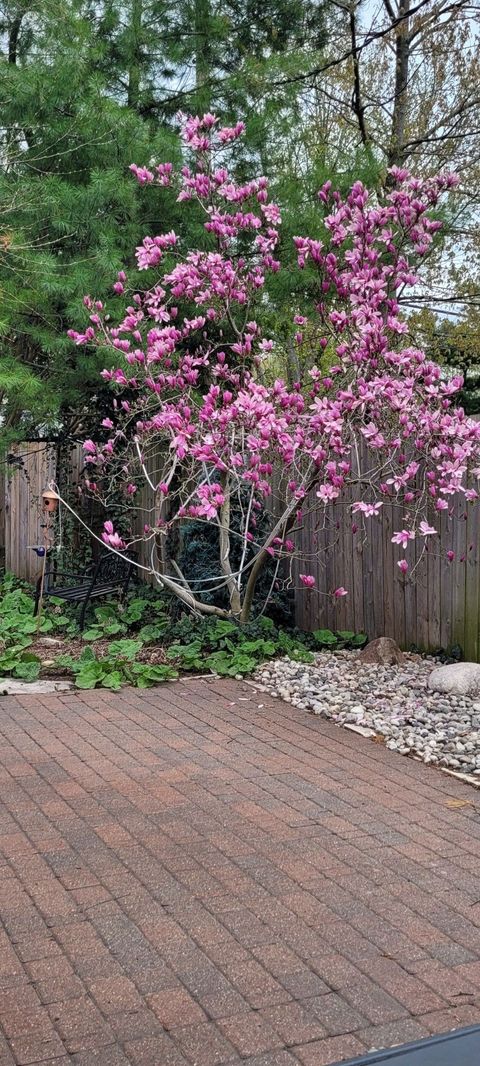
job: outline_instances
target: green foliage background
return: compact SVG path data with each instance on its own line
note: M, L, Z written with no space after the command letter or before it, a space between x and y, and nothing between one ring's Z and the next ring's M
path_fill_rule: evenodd
M180 211L168 190L140 189L128 170L131 161L142 165L167 159L179 162L177 111L215 110L225 122L241 116L247 123L247 136L238 149L234 165L237 176L265 172L284 208L283 252L288 268L272 280L264 306L265 323L278 335L278 356L289 373L290 313L314 295L310 281L297 270L291 238L295 232L317 232L316 191L327 176L346 188L354 174L373 174L371 159L345 159L340 175L331 175L324 149L306 129L303 88L295 79L319 60L327 43L323 0L227 0L180 0L176 5L159 0L107 0L95 4L85 0L40 0L31 8L21 0L0 0L0 293L0 435L4 442L41 436L84 439L94 430L108 401L99 376L105 356L70 343L66 330L85 325L84 293L106 301L114 317L122 302L111 293L117 270L126 265L134 282L134 249L145 234L176 228L188 246L197 244L202 232L194 211Z

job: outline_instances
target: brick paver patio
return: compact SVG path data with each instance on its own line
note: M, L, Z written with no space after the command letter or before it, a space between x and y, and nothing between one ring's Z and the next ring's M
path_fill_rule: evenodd
M56 1066L240 1066L323 1066L363 1052L480 1021L480 796L473 788L257 692L242 683L193 680L147 691L0 699L0 908L4 925L0 934L0 1065L55 1062Z

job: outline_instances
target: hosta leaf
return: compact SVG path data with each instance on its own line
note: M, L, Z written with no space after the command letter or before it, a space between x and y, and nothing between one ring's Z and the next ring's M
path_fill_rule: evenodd
M338 643L337 638L331 630L327 629L319 629L313 632L313 636L317 643L321 645L334 645Z
M362 647L367 644L368 640L368 635L361 633L359 633L354 635L350 642L351 647L355 648Z
M143 646L143 642L140 640L135 640L126 638L110 642L109 648L109 657L118 658L134 659Z
M20 662L16 664L13 673L15 677L28 681L33 681L37 679L39 675L41 666L39 658L36 661Z

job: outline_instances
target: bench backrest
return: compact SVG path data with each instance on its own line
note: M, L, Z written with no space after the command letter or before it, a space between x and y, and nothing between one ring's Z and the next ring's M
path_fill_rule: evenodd
M93 585L107 583L114 583L120 585L127 585L130 578L133 564L132 559L125 556L120 556L111 551L107 551L102 554L98 560L92 575L93 581Z

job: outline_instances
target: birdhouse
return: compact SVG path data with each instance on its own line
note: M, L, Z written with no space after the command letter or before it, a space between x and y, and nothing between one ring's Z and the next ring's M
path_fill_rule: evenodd
M48 513L55 513L58 507L59 497L57 493L50 489L46 489L42 494L43 509Z

